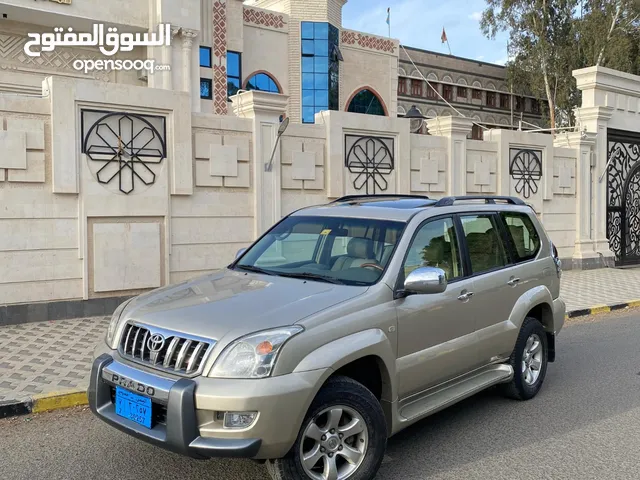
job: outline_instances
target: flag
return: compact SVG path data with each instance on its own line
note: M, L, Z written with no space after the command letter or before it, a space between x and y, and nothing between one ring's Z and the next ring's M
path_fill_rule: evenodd
M446 43L448 41L444 27L443 28L443 29L441 37L441 41L442 43Z
M390 25L390 6L387 10L387 17L386 21L387 25Z

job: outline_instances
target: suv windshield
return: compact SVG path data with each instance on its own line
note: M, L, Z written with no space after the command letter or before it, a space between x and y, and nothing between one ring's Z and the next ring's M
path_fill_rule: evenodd
M371 285L377 282L384 271L405 226L403 222L355 218L304 216L292 216L283 220L263 237L234 265L234 269L318 281L349 285Z

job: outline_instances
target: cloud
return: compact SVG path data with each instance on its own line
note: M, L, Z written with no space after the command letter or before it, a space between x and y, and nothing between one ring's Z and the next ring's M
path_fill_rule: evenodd
M482 12L477 11L475 12L474 12L467 17L470 19L478 22L481 20L482 16Z
M508 57L503 57L503 58L496 60L493 63L504 66L508 60Z
M484 60L485 56L484 55L480 55L476 57L476 60L480 61Z

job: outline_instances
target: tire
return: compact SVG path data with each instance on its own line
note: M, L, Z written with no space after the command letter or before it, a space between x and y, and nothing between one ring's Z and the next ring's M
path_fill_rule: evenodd
M505 396L518 400L529 400L536 396L543 384L548 364L548 349L546 333L541 323L535 318L527 317L521 328L513 351L510 358L509 363L514 368L514 376L511 382L501 385L502 391ZM539 351L532 355L529 354L535 350L536 341L539 342ZM539 359L539 368L537 376L534 375L536 371L535 366L538 362L534 361ZM532 344L528 342L533 339Z
M295 480L310 479L317 480L322 478L322 472L328 468L328 462L335 462L337 469L344 476L335 478L354 480L370 480L374 478L381 465L387 442L387 431L385 418L379 401L366 387L348 377L338 376L329 379L319 392L311 405L303 422L296 441L291 450L284 458L266 461L266 467L273 480ZM353 424L355 419L366 427L363 431L352 436L348 433L358 432L359 428L349 429L343 439L337 436L346 425ZM337 430L331 435L330 424L335 425L330 414L342 410L342 419ZM307 461L307 469L303 464L303 454L310 458L315 451L317 462L309 467L313 460ZM353 463L346 462L345 455L351 455L356 449L351 446L361 449L361 455L352 457ZM325 430L330 435L315 441L304 433L321 435ZM324 448L324 454L318 449ZM332 418L337 418L337 412Z

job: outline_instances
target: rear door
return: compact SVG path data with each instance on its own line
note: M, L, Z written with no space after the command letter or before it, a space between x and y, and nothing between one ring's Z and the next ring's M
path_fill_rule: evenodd
M518 282L512 282L516 277L516 269L505 244L505 233L498 216L495 212L473 213L459 215L465 248L467 267L471 273L476 330L478 365L486 365L498 356L511 354L512 345L507 348L508 342L504 339L512 337L512 328L508 320L512 310L516 293L514 288L518 288Z

